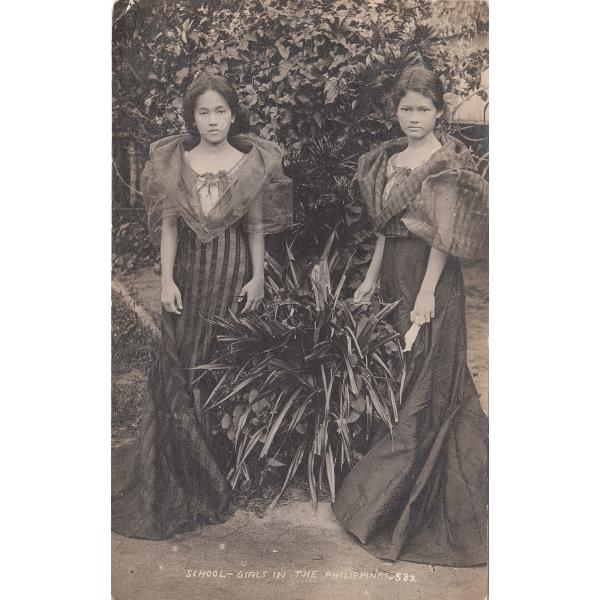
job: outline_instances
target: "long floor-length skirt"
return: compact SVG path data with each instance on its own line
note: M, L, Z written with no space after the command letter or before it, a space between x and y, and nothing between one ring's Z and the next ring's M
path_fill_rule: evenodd
M392 436L387 427L380 429L370 450L347 475L337 493L332 508L340 523L359 540L365 549L381 559L393 561L399 560L453 566L471 566L487 563L488 421L481 407L466 361L465 293L459 260L449 257L435 291L435 318L421 329L408 359L406 382L398 422L393 424ZM385 301L402 300L391 319L403 333L410 327L410 314L426 270L430 247L418 238L387 238L381 272L382 291Z
M182 295L183 310L180 316L163 311L161 315L161 349L159 358L151 369L148 382L148 392L137 437L112 452L112 530L127 536L148 539L164 539L179 531L193 528L197 523L225 518L229 508L228 484L219 467L216 449L212 443L209 420L207 414L199 415L198 409L209 390L191 385L199 373L190 369L209 359L213 330L204 318L208 315L224 315L235 302L249 271L249 260L246 242L238 223L207 243L202 243L188 226L184 227L179 239L174 277Z

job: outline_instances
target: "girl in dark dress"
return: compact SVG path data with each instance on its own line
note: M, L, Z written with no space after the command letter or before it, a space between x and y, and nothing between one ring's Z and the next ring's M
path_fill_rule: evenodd
M127 536L148 539L164 539L199 522L219 522L229 513L228 484L219 467L207 414L198 414L211 390L194 383L198 372L190 369L209 360L213 330L205 318L216 314L223 317L243 299L242 312L255 309L262 299L264 283L264 235L289 229L292 220L291 183L281 169L282 151L273 143L248 135L234 135L241 127L241 113L236 92L223 77L203 74L189 87L184 98L184 117L189 134L170 136L152 144L141 182L152 234L160 238L162 283L161 352L149 375L148 393L137 438L113 451L112 530Z
M402 334L419 331L407 359L406 380L397 422L380 432L369 451L345 478L331 508L340 522L375 556L391 561L402 560L452 566L469 566L487 563L487 418L482 410L466 361L465 291L459 258L477 258L485 253L487 244L487 184L477 173L472 158L463 144L450 136L435 137L434 127L443 110L443 91L441 81L425 67L414 67L401 74L392 99L404 137L386 142L360 158L357 174L361 195L377 231L377 243L367 275L354 296L358 302L370 296L379 278L384 301L401 301L391 319Z

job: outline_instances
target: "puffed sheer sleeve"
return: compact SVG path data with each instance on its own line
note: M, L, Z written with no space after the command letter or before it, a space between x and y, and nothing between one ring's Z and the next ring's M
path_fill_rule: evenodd
M146 162L141 179L141 189L145 206L147 212L149 229L152 240L156 243L160 243L160 235L162 219L171 216L177 216L179 213L174 202L170 200L153 166L152 159Z
M487 254L488 234L488 184L482 177L473 171L460 169L443 171L429 177L423 181L420 191L402 217L402 221L410 232L424 240L434 247L459 258L474 259L483 258Z
M270 179L250 205L243 219L243 228L246 233L272 234L281 232L291 228L293 224L292 180L284 174L280 164Z

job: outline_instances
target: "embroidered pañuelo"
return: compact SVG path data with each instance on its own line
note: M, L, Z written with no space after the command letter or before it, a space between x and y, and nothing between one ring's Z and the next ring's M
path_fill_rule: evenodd
M176 135L159 140L151 145L150 156L142 175L142 191L148 215L149 229L154 240L159 242L161 221L166 216L179 215L202 242L208 242L244 217L243 228L246 232L270 234L286 230L292 225L292 182L283 172L281 165L283 151L275 144L251 135L240 135L232 137L231 144L246 154L241 164L229 172L220 172L220 199L208 213L204 212L198 198L196 174L185 158L185 150L193 146L195 138L191 135Z

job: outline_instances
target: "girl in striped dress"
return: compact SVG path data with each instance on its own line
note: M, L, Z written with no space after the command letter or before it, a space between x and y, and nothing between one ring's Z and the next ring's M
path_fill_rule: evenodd
M153 143L141 182L152 235L160 238L162 283L161 352L149 375L148 395L137 438L113 451L112 529L126 536L161 540L201 522L219 522L229 513L228 484L219 467L207 415L197 414L211 390L192 382L198 373L190 369L209 360L213 330L205 318L212 315L225 316L229 308L239 306L243 313L255 309L262 300L264 283L264 235L283 231L292 225L291 182L281 169L282 151L274 144L250 135L235 134L244 128L237 93L222 76L202 74L189 88L184 97L184 117L189 134L171 136Z

